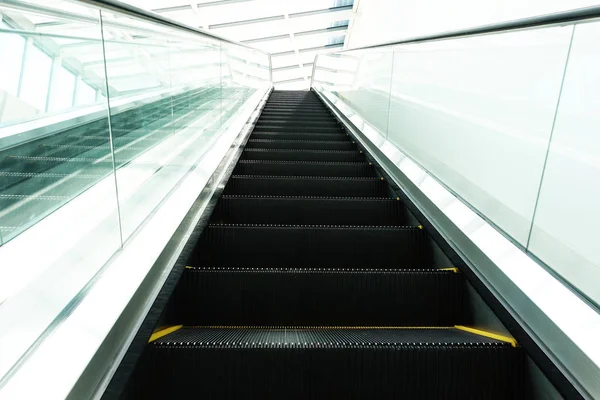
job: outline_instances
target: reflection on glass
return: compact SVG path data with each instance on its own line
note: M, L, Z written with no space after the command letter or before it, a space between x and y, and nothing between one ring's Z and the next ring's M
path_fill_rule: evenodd
M95 104L96 90L90 82L94 80L98 87L104 86L103 76L87 70L86 63L102 59L102 47L100 39L99 19L90 18L91 9L83 8L84 15L76 18L89 20L89 23L65 22L62 18L60 24L52 24L54 14L45 17L37 13L3 8L0 2L0 12L10 23L2 23L0 35L0 94L3 99L0 103L2 120L0 126L0 231L2 243L6 243L104 178L112 172L106 107L84 108ZM61 33L68 28L70 34L82 32L86 37L69 36L66 40ZM74 111L74 106L80 106L76 121L66 112ZM113 202L107 201L104 206L112 211L116 205L113 194ZM35 29L41 25L43 36L27 29ZM67 3L54 2L59 9ZM42 118L52 114L48 122ZM34 126L30 124L36 121L43 121ZM42 20L47 23L35 25ZM78 57L85 57L84 63Z

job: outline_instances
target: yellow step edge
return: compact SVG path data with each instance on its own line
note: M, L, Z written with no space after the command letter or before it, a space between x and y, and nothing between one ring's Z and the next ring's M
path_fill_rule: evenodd
M498 334L474 328L458 325L456 325L455 328L461 330L472 333L482 336L510 343L513 348L518 346L517 340L513 338L508 336Z
M451 271L455 273L459 273L459 269L455 267L451 267L449 268L442 268L438 270L443 271Z
M182 325L175 325L177 326L173 326L159 330L153 333L148 341L148 343L150 343L164 336L174 332L182 328L184 326Z

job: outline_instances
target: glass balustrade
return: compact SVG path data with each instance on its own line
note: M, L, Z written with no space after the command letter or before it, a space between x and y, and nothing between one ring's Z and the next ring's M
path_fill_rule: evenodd
M378 147L386 144L395 146L523 249L547 265L593 302L600 305L600 257L597 248L600 213L597 203L600 175L600 142L597 137L600 73L600 57L597 52L600 41L600 22L589 20L552 26L450 39L391 45L319 55L316 59L312 87L334 102L343 103L348 118L360 125L359 129L370 132Z
M44 334L134 233L146 222L190 172L202 164L203 157L229 128L239 129L240 117L249 116L271 84L269 54L187 28L78 1L0 1L0 355L0 384L33 344Z

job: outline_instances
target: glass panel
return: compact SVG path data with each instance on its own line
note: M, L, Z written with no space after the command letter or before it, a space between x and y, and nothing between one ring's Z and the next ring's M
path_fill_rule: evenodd
M81 111L75 116L68 114L57 115L51 120L34 125L30 124L31 120L37 118L46 110L46 100L50 98L51 110L70 109L75 77L63 65L74 67L82 64L69 50L63 51L60 44L63 39L52 34L40 36L36 32L25 30L43 19L42 15L8 9L4 10L0 3L0 12L22 25L13 27L25 33L25 38L15 34L3 34L11 37L10 44L27 44L19 98L8 95L3 104L3 115L11 117L0 131L0 223L3 242L10 240L112 172L107 123L107 108L103 106ZM77 43L78 53L102 59L102 48L97 20L91 19L96 26L96 39L72 37L70 47ZM62 56L61 64L52 68L52 58L40 49L56 49L55 57ZM90 30L89 25L84 23L66 23L74 32ZM89 86L80 81L82 97L89 104L89 93L96 95ZM51 92L49 97L51 69L54 76ZM57 8L70 3L55 2ZM52 16L43 20L51 26ZM90 19L89 9L85 8L86 18ZM79 118L76 123L71 120L75 117Z
M600 254L598 250L598 228L600 224L600 209L597 204L600 197L600 137L597 130L600 125L600 55L599 51L600 35L600 23L577 24L575 32L554 129L530 242L529 250L600 305Z
M23 75L21 85L21 90L19 96L27 105L35 109L35 113L41 113L45 110L51 70L52 62L51 58L30 41L27 46L24 62ZM21 119L17 115L15 119Z
M371 50L345 53L340 58L324 56L325 65L332 65L327 69L321 68L317 73L329 72L327 73L339 75L337 93L338 97L367 119L370 125L378 131L385 137L388 129L388 120L391 82L393 63L393 48L384 48ZM348 86L344 87L339 84L345 82Z
M600 23L595 21L560 27L544 28L448 40L389 46L394 51L387 131L388 142L383 138L386 127L385 110L388 93L385 85L389 71L382 62L369 65L370 52L383 52L383 49L357 50L318 56L313 86L336 105L377 147L384 148L392 143L488 220L568 281L591 301L600 304L600 290L597 282L600 275L600 257L597 250L597 228L600 223L597 200L600 196L600 164L596 161L600 148L597 132L600 121L600 98L597 89L600 84L600 58L597 51L600 40Z
M106 43L107 70L111 111L112 129L117 166L117 179L123 238L129 237L173 189L182 178L195 167L201 157L227 128L242 106L256 91L253 87L269 85L268 58L265 54L232 46L226 48L214 40L196 35L166 30L161 26L137 22L120 35L113 35L118 31L113 28L105 30L105 37L128 37L128 40L114 39ZM125 112L127 104L135 100L136 107L134 114Z
M75 75L70 72L61 65L61 66L57 68L52 82L49 107L49 111L61 110L70 108L73 104L73 98L76 79Z
M342 100L364 124L364 128L377 132L387 139L518 242L526 246L552 123L571 34L571 26L387 47L393 49L393 66L383 48L320 56L315 71L315 85Z
M526 245L553 119L572 30L571 26L400 46L395 48L391 106L388 139L522 245Z
M107 12L102 14L105 31L100 31L100 11L77 2L32 0L27 5L22 2L0 2L0 15L12 23L1 32L2 56L2 114L11 118L0 126L0 315L0 380L44 332L52 329L64 311L131 235L192 170L207 181L220 161L219 151L226 151L265 92L256 90L269 86L268 57L263 53L233 45L225 49L218 40ZM203 188L185 186L190 204Z
M121 168L117 175L123 239L129 237L158 203L154 200L151 207L144 206L151 200L162 199L170 189L161 187L159 180L154 174L169 161L168 140L174 134L174 115L180 118L181 111L192 96L181 86L178 91L172 90L169 71L170 59L168 41L160 33L139 35L134 31L122 31L124 36L137 37L137 39L113 41L106 43L106 67L108 78L113 143L117 168ZM105 38L117 32L113 29L105 28ZM109 18L106 13L102 16L105 20Z
M104 87L104 75L89 70L87 66L103 59L98 10L65 1L39 2L35 4L10 3L0 2L0 14L11 22L9 29L18 29L20 34L2 33L2 61L12 61L21 54L15 47L27 41L19 97L4 92L2 115L6 116L0 129L0 269L0 379L53 323L72 300L121 246L108 123L108 111L105 104L89 105L95 101L95 90L89 86L93 82ZM75 78L67 69L86 79L79 83L80 102L89 106L72 107ZM15 65L2 63L1 68L9 72L10 79L14 79L17 69ZM45 114L47 100L53 115Z

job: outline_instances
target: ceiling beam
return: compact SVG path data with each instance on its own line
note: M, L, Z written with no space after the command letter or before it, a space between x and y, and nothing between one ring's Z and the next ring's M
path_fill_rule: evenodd
M197 8L201 8L218 6L230 4L253 1L255 0L219 0L215 1L205 2L202 3L184 4L176 6L164 7L151 10L157 13L165 13L179 11L190 10L195 7Z
M242 40L242 43L249 44L279 40L286 39L290 38L288 34L284 34L280 35L277 35L258 38L254 39L246 40Z
M334 32L342 32L347 31L349 25L341 25L343 26L331 27L327 28L296 32L294 33L295 37L304 37L313 35L329 33ZM289 34L283 34L281 35L277 35L269 36L247 40L241 41L246 44L250 44L266 42L278 40L287 39Z
M343 43L337 43L339 44L334 44L322 46L314 47L299 49L298 50L299 53L304 53L316 51L327 50L334 50L334 49L343 47ZM296 52L293 50L289 51L287 51L275 53L272 53L271 56L274 57L294 55Z
M290 19L291 18L304 17L309 16L318 15L337 12L348 10L352 10L352 5L348 5L350 6L345 6L333 7L324 9L307 11L303 12L293 13L289 14Z
M327 50L339 48L343 47L343 43L335 43L337 44L333 44L322 46L307 48L299 49L300 54L301 53L305 53L314 51Z
M209 29L215 29L226 28L235 26L239 26L259 23L275 21L282 20L286 17L283 15L278 15L274 16L266 17L238 21L209 25Z
M218 29L252 24L264 22L268 22L286 19L286 15L291 19L296 18L307 17L332 13L335 13L348 11L352 12L352 6L341 6L339 7L335 7L324 9L302 12L290 14L285 14L259 18L223 23L218 24L210 25L210 29Z
M302 68L300 67L296 64L292 65L286 66L281 67L273 68L273 72L287 71L290 70L298 69ZM303 67L310 67L314 64L311 62L309 63L305 63L304 62Z
M296 37L309 36L311 35L327 33L339 31L345 31L348 29L348 25L342 25L340 26L332 27L321 29L317 29L313 30L303 31L295 33Z

